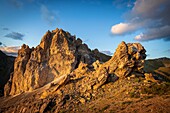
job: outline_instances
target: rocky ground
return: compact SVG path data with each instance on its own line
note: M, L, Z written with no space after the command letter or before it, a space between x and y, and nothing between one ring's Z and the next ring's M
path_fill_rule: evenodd
M92 113L105 112L110 113L119 112L126 113L130 112L139 113L149 112L156 113L162 112L167 113L170 111L170 87L169 74L170 70L169 59L165 58L155 60L147 60L145 63L146 51L142 45L138 43L127 43L121 42L112 57L100 53L97 49L93 50L90 50L87 45L82 42L81 39L71 35L71 34L60 29L56 29L51 32L49 30L43 37L40 44L35 48L30 48L26 45L23 45L19 52L14 64L14 71L4 88L4 96L0 98L0 112L7 112L5 113L13 112L20 113L33 112L54 112L58 113L77 112L77 113L84 112Z
M144 82L145 79L142 77L136 78L132 76L132 77L124 79L120 79L114 82L108 83L96 90L88 91L84 92L76 90L76 85L78 85L81 81L75 81L69 82L53 92L45 93L47 89L51 89L50 86L39 89L32 92L29 92L18 95L6 97L6 98L1 97L1 105L0 103L1 112L14 112L12 111L19 112L57 112L61 113L74 112L80 113L81 112L108 112L106 113L122 112L129 113L127 112L138 113L149 112L154 113L158 113L162 112L165 113L169 113L170 107L170 83L166 82L157 83L149 82Z

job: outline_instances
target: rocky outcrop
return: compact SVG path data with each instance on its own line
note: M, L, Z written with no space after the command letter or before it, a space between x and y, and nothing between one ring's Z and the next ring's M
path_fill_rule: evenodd
M116 50L116 51L111 59L102 65L102 67L108 69L108 73L110 74L114 74L120 78L128 76L131 72L136 72L143 73L144 64L144 60L146 57L145 51L146 53L146 51L143 46L139 43L130 43L126 44L125 42L121 42Z
M9 56L8 56L1 51L0 52L0 96L4 95L3 94L5 84L6 84L10 77L10 73L13 72L14 65L14 61L15 57Z
M152 73L146 73L144 74L145 76L145 80L146 78L145 82L150 82L148 81L154 82L158 82L160 81L155 79L156 75L155 77Z
M108 81L117 76L121 78L128 76L132 71L142 72L144 60L146 56L145 53L146 52L142 45L138 43L131 43L127 44L124 42L121 43L116 50L116 52L110 60L110 57L101 53L96 49L91 51L86 44L84 44L80 38L76 39L76 37L71 35L70 33L66 32L61 29L56 29L51 32L49 31L44 35L39 45L35 48L31 48L24 44L18 52L18 56L15 60L14 68L14 72L12 77L8 83L5 88L5 95L13 95L21 93L27 91L32 91L45 85L57 79L61 76L65 75L72 76L74 75L73 79L78 79L86 75L87 80L88 81L84 80L84 86L85 90L90 88L91 89L96 89L104 84Z
M104 63L100 63L98 60L92 64L94 69L94 71L88 71L87 66L85 65L78 68L75 72L76 72L75 75L78 75L79 79L81 75L86 75L87 81L85 78L83 84L85 87L84 91L85 90L92 89L96 89L108 82L117 80L119 76L119 78L124 78L133 73L139 73L144 74L143 68L144 66L144 60L146 57L145 51L146 53L146 51L142 45L138 43L130 43L126 44L125 42L121 42L116 50L116 51L110 60ZM88 75L85 74L88 73ZM82 71L83 70L85 71Z
M103 60L95 55L94 52L91 51L86 44L82 43L82 41L80 38L76 39L76 37L71 35L70 33L66 32L61 29L56 29L51 32L49 31L44 35L40 43L36 48L31 48L30 50L29 46L28 46L24 44L21 48L18 53L18 56L15 61L14 70L12 81L13 81L9 95L13 95L18 94L22 92L29 91L39 88L59 77L63 75L71 73L74 69L78 68L80 62L90 65L95 61L99 59L102 63L104 61Z

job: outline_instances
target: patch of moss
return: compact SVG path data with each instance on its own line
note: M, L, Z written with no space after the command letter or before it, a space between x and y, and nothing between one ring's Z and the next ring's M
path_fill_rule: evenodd
M135 78L134 81L135 82L140 82L140 79L139 78Z

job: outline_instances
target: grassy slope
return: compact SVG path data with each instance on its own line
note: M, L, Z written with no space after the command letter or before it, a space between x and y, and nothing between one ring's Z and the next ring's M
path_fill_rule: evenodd
M157 74L155 75L160 76L165 80L168 81L170 81L170 59L168 58L161 58L157 59L147 60L145 62L144 68L145 72Z

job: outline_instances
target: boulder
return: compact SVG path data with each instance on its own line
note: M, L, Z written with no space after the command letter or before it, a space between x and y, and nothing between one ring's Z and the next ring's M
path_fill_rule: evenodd
M144 74L145 76L145 82L150 82L148 81L155 82L159 82L159 80L156 80L153 74L151 73L146 73Z

